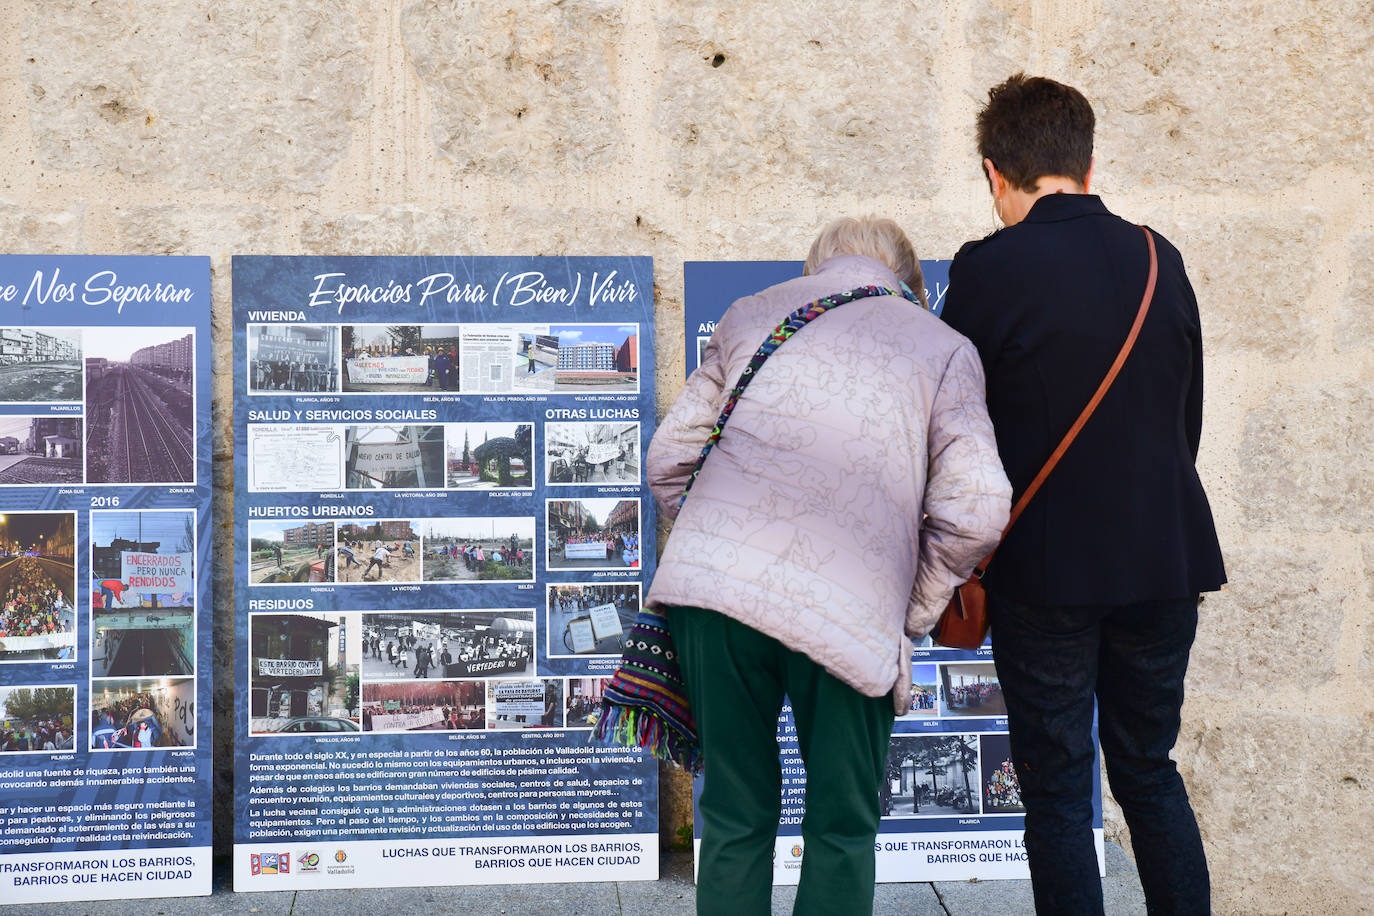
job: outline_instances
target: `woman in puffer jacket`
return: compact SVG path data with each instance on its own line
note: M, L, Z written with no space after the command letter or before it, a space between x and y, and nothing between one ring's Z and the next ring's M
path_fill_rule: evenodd
M784 693L790 698L808 778L803 863L795 913L871 913L879 794L895 711L909 703L911 641L928 633L955 588L996 542L1007 519L1010 493L986 410L982 367L974 346L923 308L895 293L903 282L922 290L920 264L904 232L889 219L842 219L827 225L812 247L803 276L736 301L720 320L697 369L659 427L647 455L647 478L665 513L676 518L647 601L668 613L705 761L697 913L768 914L773 851L780 810L780 771L775 731ZM760 344L791 311L823 297L871 284L895 292L842 304L801 329L769 357L744 393L679 512L686 480L738 377Z

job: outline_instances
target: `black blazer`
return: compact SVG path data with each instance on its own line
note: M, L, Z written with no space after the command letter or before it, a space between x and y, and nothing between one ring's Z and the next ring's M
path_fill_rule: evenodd
M1154 298L1137 343L1110 391L998 550L984 581L990 593L1033 605L1123 604L1184 597L1219 588L1226 579L1210 508L1195 467L1202 422L1202 350L1197 303L1178 250L1156 233L1160 269ZM989 409L1004 466L1017 496L1024 491L1093 394L1119 350L1137 313L1148 272L1148 250L1141 229L1111 214L1096 195L1056 194L1039 198L1023 221L963 247L952 263L943 319L977 345L986 371Z

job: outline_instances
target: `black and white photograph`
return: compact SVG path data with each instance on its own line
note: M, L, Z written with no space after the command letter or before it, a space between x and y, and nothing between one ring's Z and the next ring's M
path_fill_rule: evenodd
M0 754L70 752L75 748L75 685L54 685L0 686Z
M1007 713L1005 702L993 662L962 662L940 665L940 714L944 717L970 718L975 717L1005 717Z
M0 403L21 403L81 402L82 398L82 329L66 327L18 327L2 326L0 330Z
M101 751L158 750L195 747L196 741L195 699L195 678L137 678L115 679L93 682L91 688L90 749Z
M67 416L7 416L0 416L0 485L30 485L79 484L83 482L85 471L82 456L84 438L82 418Z
M630 569L640 567L640 500L609 497L559 500L546 500L546 533L547 567L551 569Z
M528 582L534 579L534 538L535 518L528 516L505 517L433 518L421 521L424 544L424 582L503 581Z
M436 680L534 675L534 611L530 609L498 609L490 610L377 612L362 614L363 648L361 675L365 682L399 680Z
M493 680L487 682L487 728L495 730L516 730L532 728L559 728L563 726L563 679L548 678L529 680Z
M91 673L93 677L137 678L192 675L194 671L195 641L195 512L193 510L98 510L90 512L91 574Z
M596 717L600 709L607 678L572 678L567 681L567 697L565 705L565 722L567 728L592 728Z
M361 614L311 613L271 614L250 614L249 729L252 734L285 735L312 733L360 732L360 702L362 642Z
M886 777L880 792L880 809L884 818L907 817L954 816L974 814L980 811L978 736L973 734L894 735L890 741Z
M352 490L389 489L442 489L444 485L444 426L436 425L386 425L345 427L344 443L346 488Z
M599 655L619 655L623 649L623 637L632 627L640 609L641 585L635 581L606 584L560 584L547 586L547 655L552 656Z
M636 421L618 421L606 423L576 422L550 422L544 426L544 442L546 481L551 485L637 486L640 480L639 446L640 442L640 424Z
M6 512L0 516L0 663L58 661L76 659L75 569L76 517L73 512Z
M343 325L341 332L343 391L377 393L422 393L457 392L459 385L459 324L426 324L422 325Z
M514 390L519 391L539 391L561 393L636 393L639 388L638 326L633 324L565 324L525 331L516 336L513 374Z
M420 528L417 521L403 519L366 519L354 521L338 521L336 531L336 552L335 573L336 581L342 583L418 583L422 580Z
M195 466L193 374L195 344L192 329L153 327L113 327L88 336L85 342L86 389L86 482L91 483L193 483Z
M936 663L913 663L911 678L911 698L907 712L897 717L897 721L911 720L934 719L939 718L938 699L940 682Z
M483 730L486 724L484 683L477 681L433 681L429 682L398 684L363 683L362 688L362 704L361 725L364 732L389 733L474 730Z
M534 484L533 442L534 428L532 423L494 422L446 423L446 488L461 490L506 489L532 489Z
M302 584L335 582L335 522L304 519L291 519L284 521L252 521L248 522L249 584Z
M1020 795L1018 778L1013 765L1008 734L1003 733L985 733L980 735L981 775L984 814L1023 814L1025 810Z
M338 325L250 325L246 328L249 394L294 393L330 393L340 391L339 330Z

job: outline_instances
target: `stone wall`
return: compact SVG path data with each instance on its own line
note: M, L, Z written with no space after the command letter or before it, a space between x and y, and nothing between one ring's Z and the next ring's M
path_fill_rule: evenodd
M1197 288L1209 348L1207 427L1200 463L1223 534L1232 587L1205 602L1177 756L1193 793L1213 870L1217 910L1227 913L1355 912L1369 906L1374 886L1363 858L1374 817L1374 545L1374 326L1373 7L1355 0L1269 5L1240 0L1143 5L1127 0L946 0L936 3L848 0L819 7L798 1L422 0L418 2L141 0L137 3L2 0L0 11L0 225L6 252L202 254L213 256L216 331L216 484L221 556L230 556L229 326L231 253L414 254L644 254L656 258L660 407L682 386L681 316L683 259L801 257L822 221L839 213L877 212L898 218L926 257L944 257L993 226L970 124L986 86L1023 67L1081 86L1099 113L1096 186L1114 210L1161 230L1183 250ZM216 580L216 759L229 761L233 591L226 560ZM666 837L690 817L685 780L670 775L662 803ZM226 762L217 779L220 848L228 842L231 774ZM1108 804L1108 835L1128 843L1119 814Z

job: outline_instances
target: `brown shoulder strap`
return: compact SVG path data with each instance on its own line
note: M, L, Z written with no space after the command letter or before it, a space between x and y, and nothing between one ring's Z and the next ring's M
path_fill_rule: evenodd
M1145 290L1135 320L1116 358L1090 400L1049 458L1012 509L1002 535L1003 541L1031 499L1036 493L1072 443L1095 410L1115 380L1135 343L1149 309L1155 289L1158 269L1158 261L1154 238L1150 230L1142 226L1149 252L1149 268ZM975 567L979 575L985 572L994 554L995 549Z

